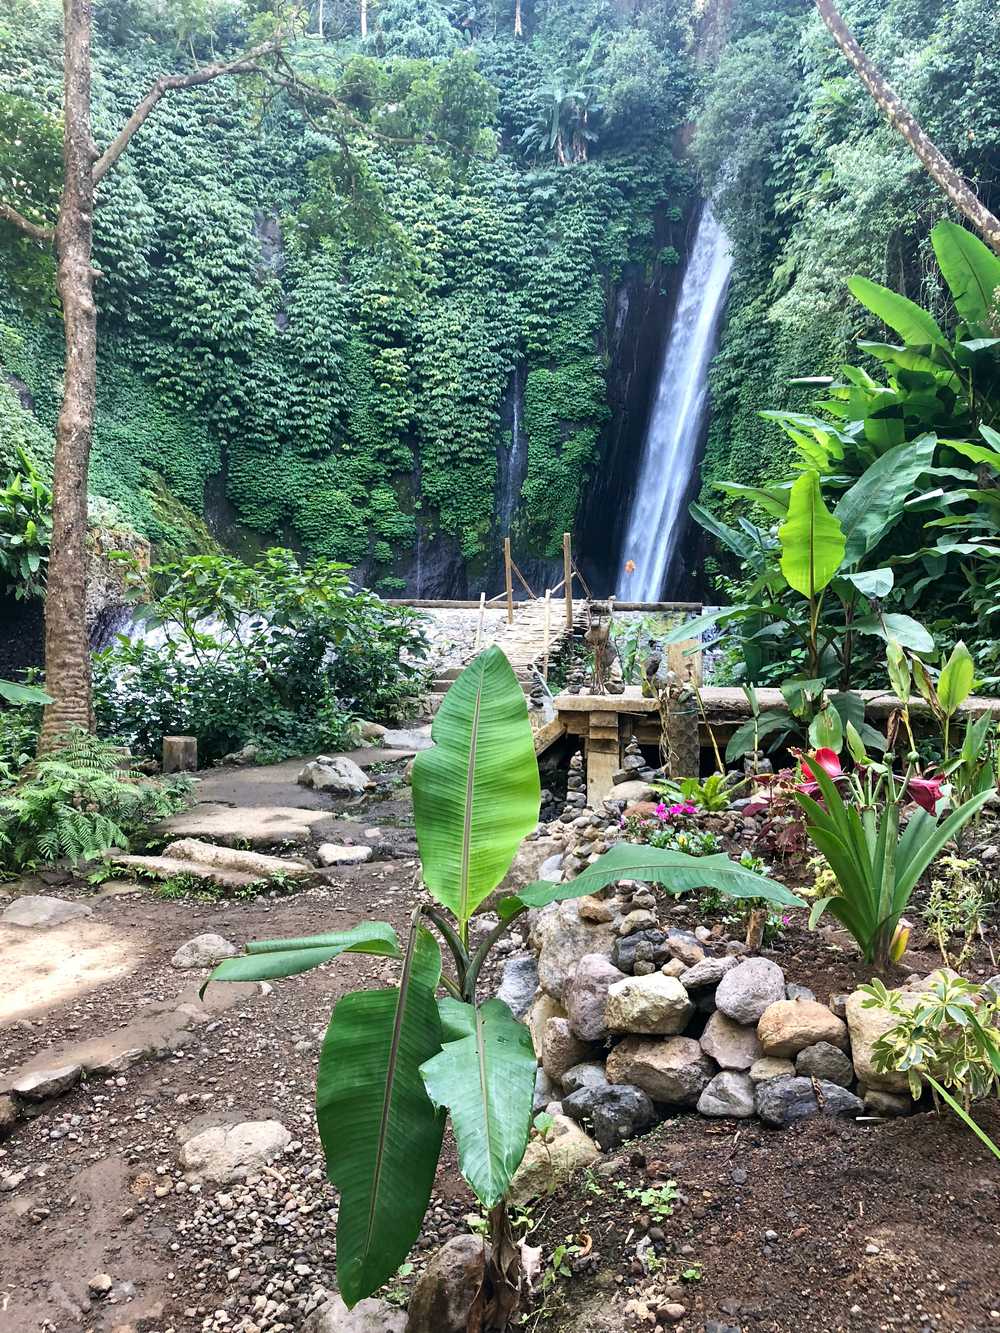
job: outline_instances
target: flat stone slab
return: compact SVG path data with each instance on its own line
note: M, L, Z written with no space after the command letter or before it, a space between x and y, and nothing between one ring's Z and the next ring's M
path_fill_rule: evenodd
M307 809L284 805L258 805L235 807L225 804L201 803L156 825L154 831L173 838L196 838L229 845L273 846L285 843L304 844L311 840L314 827L330 821L330 812L320 809Z
M416 752L433 747L430 725L426 727L391 730L385 731L381 739L382 747L392 750Z
M372 846L366 845L344 846L331 843L324 843L317 850L317 855L322 865L329 867L362 864L371 860L373 856Z
M0 918L3 924L27 928L40 929L63 925L67 922L91 916L94 909L84 904L47 896L35 895L26 895L14 900L3 912Z
M272 856L256 852L226 847L195 839L182 839L168 845L164 850L164 856L192 861L203 866L217 867L225 871L248 874L257 880L277 875L295 878L302 878L314 873L311 865L301 860Z
M168 856L147 856L127 854L116 854L111 859L114 864L157 879L169 879L186 876L223 889L239 889L260 882L260 876L229 870L216 866L202 864L178 857Z

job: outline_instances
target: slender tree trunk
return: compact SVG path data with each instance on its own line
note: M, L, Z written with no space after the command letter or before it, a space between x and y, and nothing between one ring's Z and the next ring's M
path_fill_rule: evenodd
M521 0L515 0L514 25L514 35L519 37L523 35L522 18L522 9Z
M319 0L318 13L318 22L317 31L319 37L322 41L324 33L324 0Z
M368 5L367 0L361 0L360 11L360 23L361 37L364 38L367 36L368 28Z
M91 58L92 0L64 0L64 182L56 232L58 263L58 289L62 305L66 347L63 400L57 426L53 473L52 531L45 611L45 685L54 702L46 708L39 745L41 752L51 749L72 726L92 726L90 661L86 617L87 481L96 391L96 312L92 258L95 150L91 134Z
M891 125L903 138L930 175L960 212L967 218L994 250L1000 252L1000 221L979 199L960 174L926 134L914 116L868 58L845 23L833 0L816 0L816 6L823 20L846 58L856 71L862 82Z

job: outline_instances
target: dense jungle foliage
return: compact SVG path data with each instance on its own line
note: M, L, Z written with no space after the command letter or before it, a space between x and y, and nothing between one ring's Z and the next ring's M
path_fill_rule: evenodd
M342 103L359 117L340 141L323 132L288 97L240 79L221 80L162 102L102 187L96 225L100 318L99 400L90 488L153 540L163 558L212 548L204 523L253 549L279 538L309 555L360 564L373 587L399 587L394 561L423 537L441 533L472 562L492 543L499 450L509 445L512 374L519 367L528 454L519 540L537 552L553 550L598 462L598 437L608 412L603 349L608 289L631 262L653 281L677 262L677 247L656 245L655 217L679 224L694 182L674 150L695 89L689 29L668 2L622 16L600 0L541 0L524 8L524 37L514 36L514 5L503 0L476 10L424 0L387 0L372 9L369 36L359 38L357 9L325 5L323 36L313 29L297 59L338 80ZM0 249L0 365L21 383L0 388L0 464L13 465L22 446L44 467L59 401L62 346L48 275L10 228ZM95 119L102 135L113 132L159 72L240 50L247 37L240 18L254 6L217 5L217 24L165 31L141 0L102 0L96 6ZM0 162L24 161L24 99L34 107L29 155L38 180L55 171L60 44L55 0L15 0L0 19ZM413 103L437 84L468 124L463 153L434 152L383 118L379 134L363 119L368 107L406 85Z

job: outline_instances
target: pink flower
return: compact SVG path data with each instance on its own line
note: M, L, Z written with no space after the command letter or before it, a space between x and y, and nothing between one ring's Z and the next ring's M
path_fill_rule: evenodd
M943 794L943 786L941 778L913 776L909 780L906 791L907 796L923 809L933 816L936 812L936 807Z
M844 776L839 757L832 749L822 747L809 757L798 752L803 772L807 775L809 780L803 783L797 784L797 790L813 797L820 789L815 770L811 765L814 764L834 781Z
M656 817L662 820L669 817L669 813L667 807L664 802L661 801L656 807L655 812Z

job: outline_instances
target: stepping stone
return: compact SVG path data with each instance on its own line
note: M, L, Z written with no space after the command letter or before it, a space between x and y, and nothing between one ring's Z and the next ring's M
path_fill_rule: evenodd
M0 920L3 924L38 929L54 927L70 921L91 916L93 909L84 904L47 896L35 895L26 895L17 899L3 911Z
M205 802L155 825L154 831L175 838L200 838L216 843L234 845L247 843L260 846L271 846L283 843L306 843L310 841L314 825L329 821L331 812L324 810L311 810L288 806L259 805L238 807Z
M373 856L373 850L371 846L343 846L331 843L325 843L318 848L317 855L321 864L330 867L341 865L353 865L360 864L370 861Z
M166 880L181 876L187 876L222 889L237 890L259 882L261 877L236 871L227 871L217 866L206 865L173 856L150 856L118 854L111 858L114 864L159 879Z
M168 845L164 850L164 856L191 861L200 865L217 867L223 870L247 874L256 879L264 879L276 875L297 878L303 878L313 873L313 867L303 861L221 846L197 839L182 839Z
M20 1077L10 1086L13 1093L22 1100L35 1102L42 1101L63 1094L79 1082L84 1071L79 1063L58 1066L37 1069Z

